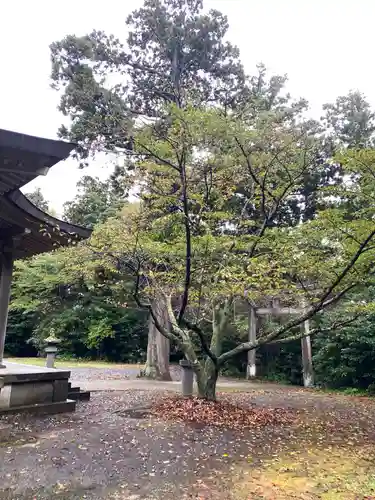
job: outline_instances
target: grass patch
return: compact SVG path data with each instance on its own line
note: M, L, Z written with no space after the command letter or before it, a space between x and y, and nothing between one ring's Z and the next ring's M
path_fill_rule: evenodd
M365 389L352 388L350 387L338 388L318 387L314 389L318 392L329 394L352 396L356 396L363 397L361 396L370 397L374 395L369 391Z
M57 359L55 365L56 368L137 368L141 368L142 364L128 364L114 363L102 361L68 360L61 360ZM33 357L29 358L25 357L26 358L6 358L10 362L24 364L38 366L45 366L46 358L37 357Z
M242 466L241 477L234 487L234 499L239 500L249 500L273 499L284 500L290 499L313 500L355 500L361 498L375 498L375 445L354 449L335 447L329 447L325 449L310 449L303 451L290 452L280 457L264 463L262 468L244 472Z

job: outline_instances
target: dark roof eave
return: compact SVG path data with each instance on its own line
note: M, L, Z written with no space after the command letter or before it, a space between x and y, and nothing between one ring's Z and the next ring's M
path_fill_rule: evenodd
M47 139L6 130L0 128L0 147L7 147L47 156L54 157L60 160L62 160L66 158L76 146L76 144L51 139Z
M36 219L42 224L44 223L54 227L59 227L60 231L69 234L75 234L80 239L86 239L90 237L93 231L87 228L62 221L44 212L37 207L30 201L27 198L22 192L17 189L5 195L5 197L13 203L19 208Z

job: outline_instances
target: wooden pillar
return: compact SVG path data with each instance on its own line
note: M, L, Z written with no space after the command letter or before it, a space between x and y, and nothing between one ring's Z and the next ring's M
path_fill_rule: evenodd
M5 243L1 256L1 265L0 288L0 368L4 368L3 361L6 331L10 296L13 267L13 246Z
M309 335L308 335L301 339L302 360L303 376L303 382L305 387L314 387L314 374L312 361L312 357L311 340ZM309 320L305 320L302 325L304 335L308 334L310 330Z
M248 342L255 342L257 334L257 327L256 316L254 308L250 306L249 308L248 321ZM251 349L253 350L248 351L248 358L246 374L246 378L248 379L256 377L256 349Z

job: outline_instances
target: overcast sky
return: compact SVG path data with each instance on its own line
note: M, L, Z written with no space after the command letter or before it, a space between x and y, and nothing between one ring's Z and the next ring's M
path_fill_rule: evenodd
M373 59L373 35L375 15L375 0L260 0L205 0L207 8L216 8L228 15L230 26L229 39L240 48L242 61L249 73L258 62L264 62L271 71L289 75L289 89L295 97L304 96L310 101L313 114L319 116L320 106L353 89L360 89L375 105L375 93ZM62 119L57 109L58 99L56 92L49 88L50 61L49 56L49 44L69 34L83 35L95 28L104 30L125 38L126 34L124 21L128 13L143 2L139 0L66 0L59 2L48 0L15 0L2 3L0 23L1 76L0 83L0 127L39 136L54 138ZM82 172L73 161L69 160L52 168L47 177L39 178L27 187L29 191L39 185L53 208L60 214L63 202L74 197L76 181L84 174L107 176L101 165L94 165Z

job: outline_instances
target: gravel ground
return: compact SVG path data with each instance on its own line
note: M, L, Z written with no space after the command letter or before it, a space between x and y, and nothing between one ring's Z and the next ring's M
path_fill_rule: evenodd
M0 498L19 500L60 498L67 499L152 499L197 498L190 493L200 486L202 478L208 475L214 477L223 466L223 457L234 457L248 452L249 441L239 434L215 429L169 423L148 417L144 419L132 419L125 416L127 408L143 407L163 397L164 393L144 391L128 391L124 392L95 393L89 403L79 405L75 414L63 415L52 417L29 417L11 416L1 419L12 426L11 440L0 448L1 469L0 474L1 483ZM251 434L252 446L264 447L264 436Z
M111 380L137 379L140 371L138 366L130 367L131 366L124 368L93 368L89 367L85 368L67 367L67 370L71 371L71 379L75 381ZM172 366L170 370L172 379L176 381L180 380L180 370L178 366Z
M226 394L222 396L245 407L251 405L295 408L299 419L304 415L308 425L271 426L239 432L195 425L177 424L147 416L141 419L129 418L128 409L144 408L166 396L166 392L130 390L119 392L94 392L91 402L79 404L75 413L55 416L38 417L32 416L3 416L0 421L11 426L11 435L7 442L0 444L0 499L29 500L61 499L68 500L94 499L153 500L192 499L209 500L235 500L231 488L238 472L261 463L263 459L275 455L280 451L301 445L303 432L313 439L336 443L347 440L354 435L363 442L374 441L372 431L375 427L375 404L367 399L337 397L291 389L286 390L276 388L245 393ZM324 418L328 419L329 427L319 427Z

